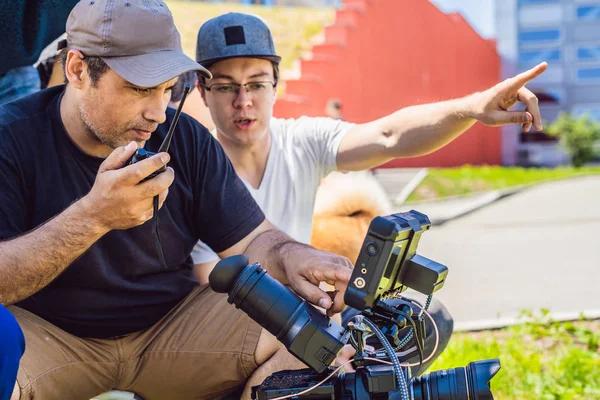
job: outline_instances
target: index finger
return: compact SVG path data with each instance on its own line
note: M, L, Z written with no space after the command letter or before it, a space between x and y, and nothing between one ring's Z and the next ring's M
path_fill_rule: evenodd
M334 295L331 307L327 309L326 313L330 318L335 314L342 312L346 306L344 300L345 295L347 286L344 286L341 290L337 290Z
M349 266L337 264L333 264L328 268L323 268L318 270L314 272L315 278L322 282L326 282L329 284L335 286L339 291L340 285L345 287L351 278L352 270Z
M324 269L319 271L321 277L317 277L318 279L326 282L335 287L335 292L331 306L327 311L328 316L341 312L345 307L344 298L348 284L352 274L350 266L337 264L331 268Z
M515 91L518 90L526 84L541 74L547 69L548 65L545 61L536 66L513 77L508 79L508 86Z
M103 172L122 168L135 152L137 148L136 142L131 142L125 146L119 147L114 150L102 163L99 169L99 173Z
M134 185L140 182L151 174L167 164L170 159L169 153L161 152L141 161L135 163L120 170L122 183L125 183Z

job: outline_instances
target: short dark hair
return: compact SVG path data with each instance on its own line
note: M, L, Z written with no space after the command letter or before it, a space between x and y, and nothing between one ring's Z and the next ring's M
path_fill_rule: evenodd
M96 87L100 78L104 73L108 71L109 67L100 57L92 56L84 56L84 60L86 61L87 65L87 69L93 86ZM68 49L64 48L59 55L63 68L64 82L68 84L68 80L66 74L66 62L68 53Z
M274 62L271 62L273 67L274 85L276 87L278 83L279 77L279 64ZM195 71L202 90L205 88L206 80L206 79L199 71ZM209 69L211 65L204 65L205 68Z

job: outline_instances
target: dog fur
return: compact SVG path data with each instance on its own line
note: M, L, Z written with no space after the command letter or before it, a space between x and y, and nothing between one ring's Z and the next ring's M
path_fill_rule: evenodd
M311 239L311 245L319 249L324 250L347 257L354 263L356 260L371 221L376 216L389 214L392 208L387 196L383 189L370 171L344 173L334 172L322 180L316 198Z

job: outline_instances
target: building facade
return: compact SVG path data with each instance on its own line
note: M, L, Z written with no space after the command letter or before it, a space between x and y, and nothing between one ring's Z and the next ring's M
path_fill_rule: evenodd
M502 59L502 74L504 78L526 70L543 61L548 61L548 70L528 86L538 95L543 120L546 124L553 121L562 111L577 115L587 113L593 118L600 121L600 0L496 0L497 49ZM568 163L570 159L558 146L556 141L543 134L522 132L518 127L505 127L503 131L503 164L554 165Z

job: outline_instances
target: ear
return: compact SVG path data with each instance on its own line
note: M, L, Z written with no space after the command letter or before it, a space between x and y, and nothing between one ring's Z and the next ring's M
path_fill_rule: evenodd
M65 68L65 74L68 81L71 85L77 88L82 88L84 84L84 80L87 79L87 66L83 55L80 51L76 50L70 50L67 55L64 68Z

